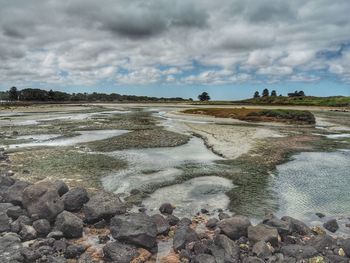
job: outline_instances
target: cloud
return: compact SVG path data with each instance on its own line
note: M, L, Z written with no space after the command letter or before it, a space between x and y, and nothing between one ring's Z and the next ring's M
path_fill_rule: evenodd
M97 86L107 80L112 85L157 85L162 83L219 85L224 84L250 82L262 82L271 83L284 81L303 82L316 82L322 79L336 79L341 82L349 83L350 77L350 17L350 4L348 0L331 1L327 0L294 1L274 0L259 1L251 0L189 0L185 1L143 0L82 0L58 1L15 0L11 1L0 0L0 80L2 84L9 86L15 83L26 86L39 84L46 85L52 84L65 86L76 85L93 85Z

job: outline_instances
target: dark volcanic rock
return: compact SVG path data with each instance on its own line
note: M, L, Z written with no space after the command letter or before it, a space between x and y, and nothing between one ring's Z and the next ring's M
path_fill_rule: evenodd
M207 254L200 254L196 256L194 260L194 263L216 263L216 262L215 258L211 255Z
M10 186L14 184L15 182L16 181L12 178L7 176L0 176L0 185L3 186L9 187Z
M22 205L22 194L25 188L29 186L30 184L26 182L21 181L17 181L5 191L4 196L4 200L7 202L9 202L15 205Z
M345 253L349 258L350 256L350 238L346 239L342 242L341 248L342 247Z
M124 242L138 246L144 247L148 249L152 249L156 246L157 226L153 221L151 217L143 213L134 213L127 216L122 215L112 218L110 224L111 233L114 238L121 242Z
M186 217L183 218L182 217L178 223L179 226L188 226L192 224L192 220Z
M214 244L209 247L210 253L214 256L217 263L232 263L239 262L239 254L240 250L237 244L226 236L224 235L219 235L215 237Z
M57 240L61 239L64 235L62 231L54 231L50 232L47 236L47 238L53 238Z
M60 197L61 196L62 196L69 191L69 189L67 185L63 181L59 180L56 180L52 181L47 181L48 183L48 187L52 187L56 190Z
M206 227L212 229L216 227L218 222L220 221L216 218L210 218L206 223Z
M335 245L336 245L336 240L331 237L332 236L326 235L317 235L309 240L307 243L309 245L313 247L320 252L320 253L324 251L329 250Z
M237 215L232 217L221 220L218 224L219 229L220 228L221 232L228 236L230 238L234 240L238 239L243 236L247 237L247 232L248 228L251 224L248 218L244 216Z
M223 212L220 212L218 216L219 218L219 220L223 220L224 219L229 218L231 217L227 214Z
M166 218L170 226L174 226L178 224L180 220L179 218L173 215L168 215L170 216L166 216L168 217Z
M333 233L335 233L339 228L339 226L336 219L333 219L329 220L323 224L323 227L329 231Z
M20 252L21 254L24 258L25 262L37 262L35 261L41 258L41 254L37 251L27 247L23 247Z
M5 232L11 231L10 230L11 228L10 223L10 219L6 213L7 209L1 209L0 207L0 233ZM4 205L2 206L5 207L4 204L1 204L0 205Z
M33 185L26 187L23 193L23 205L27 210L30 216L39 219L46 219L52 222L58 214L62 212L64 208L63 202L58 194L57 185L51 183L47 181L41 181Z
M34 220L33 225L34 228L37 232L38 236L47 236L47 235L50 231L51 230L51 226L49 221L45 219L40 219L35 221Z
M65 256L65 258L70 259L77 258L82 254L86 251L85 250L84 246L80 245L71 245L67 247L64 254Z
M112 193L101 192L91 197L89 201L83 206L83 210L85 217L86 222L90 223L94 223L103 219L109 220L109 219L118 214L124 214L126 211L126 207L119 198L119 197Z
M19 235L20 235L22 240L25 241L32 240L36 238L37 236L36 230L33 227L33 226L22 224L21 225L21 229Z
M279 219L273 216L272 218L267 219L263 221L263 224L270 225L268 226L275 227L280 235L283 236L291 234L292 230L291 228L291 224L290 222Z
M56 219L55 226L56 229L62 232L65 237L70 238L77 238L82 236L83 230L83 221L79 218L73 214L67 211L64 211L58 215Z
M281 248L281 252L286 256L293 257L299 259L307 259L316 256L318 253L318 251L314 248L310 246L294 245L288 245Z
M131 262L131 260L137 256L138 256L138 253L135 247L130 245L123 244L118 242L108 242L103 248L104 255L104 259L107 261L123 263L127 263Z
M263 241L259 241L253 246L252 251L255 255L261 258L266 258L272 255L272 252L267 244Z
M0 262L3 263L14 263L21 262L23 261L23 257L20 252L22 245L19 236L13 233L9 233L2 236L0 238Z
M16 220L19 216L27 214L26 213L24 209L23 209L19 206L12 206L7 209L7 215L13 219Z
M282 220L287 222L290 223L291 231L300 235L308 235L311 233L311 229L304 223L301 221L288 216L285 216L281 218Z
M251 242L255 243L261 241L269 242L272 246L278 246L278 233L277 229L267 225L261 224L254 226L249 226L248 229L248 238Z
M23 224L27 225L31 225L32 224L32 220L28 217L26 216L21 216L13 222L11 224L11 231L17 233L19 233L21 229L21 225Z
M163 234L167 234L169 232L170 228L170 226L168 222L162 215L158 214L154 215L151 216L151 217L154 223L156 224L157 228L157 233L158 235Z
M199 240L198 235L193 229L188 226L180 226L178 227L180 228L176 229L175 234L173 238L173 247L175 251L178 251L185 248L185 247L188 243L193 242Z
M87 191L84 189L86 188L77 187L79 188L74 188L70 190L62 196L62 197L64 204L65 210L73 212L79 211L82 207L83 205L89 201L89 197Z
M162 214L166 214L171 215L173 213L174 207L172 204L168 203L164 203L160 206L159 210Z

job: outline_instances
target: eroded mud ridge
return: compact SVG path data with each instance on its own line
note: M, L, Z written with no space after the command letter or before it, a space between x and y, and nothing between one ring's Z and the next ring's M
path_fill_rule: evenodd
M192 262L201 263L254 262L349 262L350 254L350 240L328 234L336 232L339 226L337 220L328 220L321 226L310 228L304 223L291 217L285 216L280 219L271 214L266 216L260 223L252 224L248 217L238 215L228 215L220 210L212 211L202 209L192 218L179 218L172 214L176 209L174 204L162 203L157 212L151 216L147 214L147 209L141 209L137 212L130 212L116 194L101 191L91 195L83 188L70 188L62 181L40 181L33 184L13 179L13 174L10 172L0 177L1 184L0 195L0 263L31 262L155 262ZM324 214L317 214L321 219Z

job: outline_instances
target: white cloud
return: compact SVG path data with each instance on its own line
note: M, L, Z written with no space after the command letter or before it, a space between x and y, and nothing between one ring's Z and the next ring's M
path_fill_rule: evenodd
M317 71L328 71L330 75L336 75L340 81L348 82L350 75L350 53L347 48L337 57L331 59L317 55L320 51L327 50L334 52L340 49L341 43L349 43L350 21L350 2L346 0L331 1L327 0L294 1L274 0L259 1L251 0L186 0L163 1L159 0L105 0L101 1L85 0L62 1L56 0L46 1L26 0L0 1L0 80L3 85L40 83L68 85L96 85L106 79L113 81L117 84L144 84L167 83L217 84L253 81L277 82L282 80L299 81L318 81Z

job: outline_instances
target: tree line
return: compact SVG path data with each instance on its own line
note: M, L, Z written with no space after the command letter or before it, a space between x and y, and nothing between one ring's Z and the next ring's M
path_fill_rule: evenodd
M0 92L0 100L13 101L29 101L52 102L64 102L87 101L91 102L98 101L104 101L108 102L117 101L188 101L180 97L168 98L160 97L162 98L144 96L126 95L122 95L115 93L108 94L95 92L91 93L69 93L58 91L27 88L27 89L18 90L16 87L11 87L8 91Z
M268 97L277 97L277 93L276 90L272 90L270 94L269 90L266 87L262 92L261 96L259 92L260 91L255 91L253 98ZM288 97L304 97L305 95L304 91L300 90L301 91L296 91L292 93L288 93ZM278 95L281 96L282 96L282 94Z

